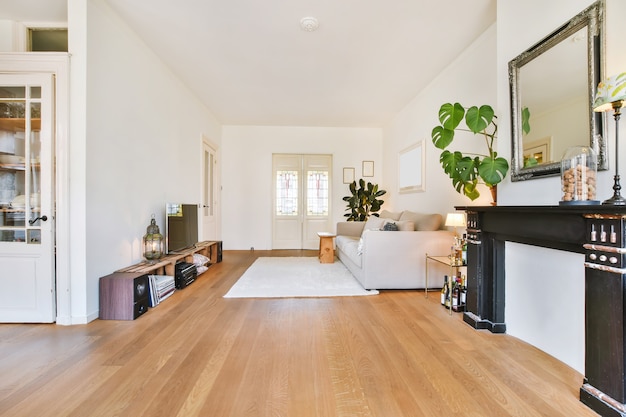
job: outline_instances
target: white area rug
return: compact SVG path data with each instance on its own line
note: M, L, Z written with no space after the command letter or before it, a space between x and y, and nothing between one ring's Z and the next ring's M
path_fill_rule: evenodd
M378 294L378 290L365 290L344 265L338 261L332 264L321 264L317 257L261 257L256 260L245 272L223 298L269 298L292 297L327 297L373 295Z

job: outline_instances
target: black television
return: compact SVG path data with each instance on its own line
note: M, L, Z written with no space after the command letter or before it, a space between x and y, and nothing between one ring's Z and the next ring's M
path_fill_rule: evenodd
M198 241L198 206L195 204L166 203L166 234L165 238L166 246L166 254L175 253L194 246Z

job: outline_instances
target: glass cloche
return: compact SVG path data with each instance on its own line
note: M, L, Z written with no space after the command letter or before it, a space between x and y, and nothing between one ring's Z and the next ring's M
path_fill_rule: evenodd
M590 204L597 204L601 203L596 199L597 156L593 149L587 146L574 146L566 150L561 161L561 173L562 195L560 205Z

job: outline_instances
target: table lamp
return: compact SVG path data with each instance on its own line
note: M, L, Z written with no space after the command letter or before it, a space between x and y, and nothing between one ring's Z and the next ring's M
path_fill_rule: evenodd
M594 112L603 112L613 109L615 122L615 171L613 188L614 192L613 196L607 200L603 201L602 205L626 205L626 199L620 195L621 188L619 170L619 121L621 114L621 109L624 105L626 100L626 72L605 79L599 83L593 106Z
M455 229L455 237L458 237L457 227L465 227L466 225L465 214L463 213L448 213L446 217L445 224L446 227L454 227Z

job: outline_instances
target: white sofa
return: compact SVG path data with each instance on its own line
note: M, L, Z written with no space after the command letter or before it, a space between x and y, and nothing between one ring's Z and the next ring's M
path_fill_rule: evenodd
M365 289L420 289L426 286L425 266L426 255L445 256L450 254L454 239L454 232L442 230L442 216L438 214L423 214L407 211L396 213L383 211L380 217L370 217L367 222L338 222L336 233L336 250L338 259L346 266ZM429 261L428 287L441 288L444 274L450 274L450 268L437 262ZM396 231L382 230L385 223L393 223L400 229Z

